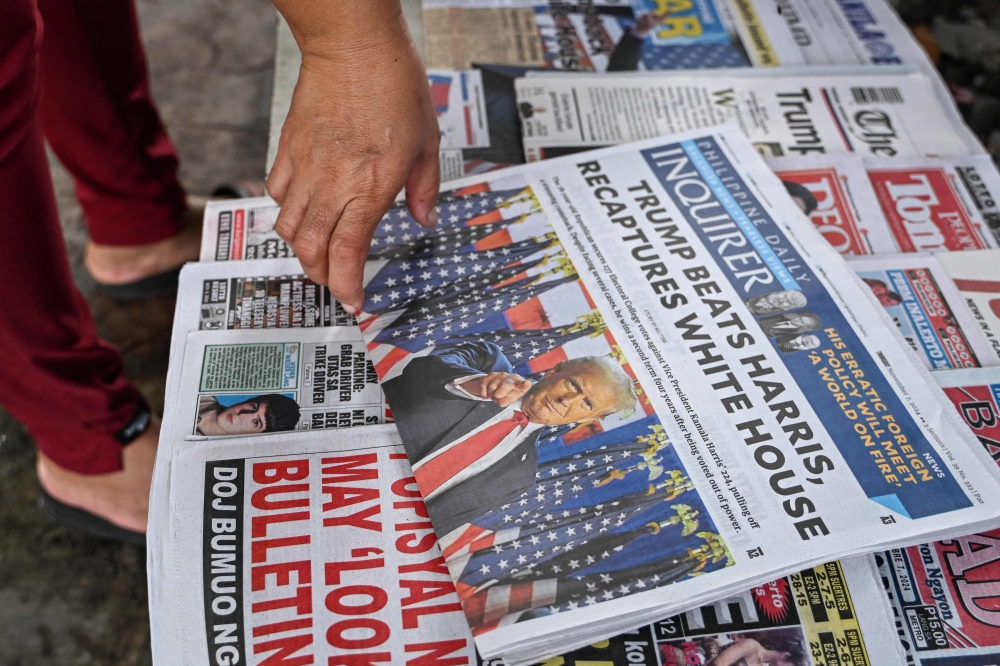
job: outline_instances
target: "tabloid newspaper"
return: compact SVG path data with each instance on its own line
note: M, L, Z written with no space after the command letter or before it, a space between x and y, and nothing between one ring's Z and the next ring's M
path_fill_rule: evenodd
M353 316L344 311L324 286L317 285L306 277L296 259L192 264L183 270L175 319L175 340L187 338L174 359L180 366L176 415L184 436L199 437L246 435L283 430L332 428L380 423L386 419L386 410L374 367Z
M825 154L802 157L768 158L768 164L780 177L791 195L835 249L846 255L890 254L900 252L966 251L997 247L1000 242L1000 214L996 202L1000 187L1000 175L990 157L985 155L939 158L897 158L889 162L873 159L863 161L857 155Z
M928 60L890 7L884 0L629 0L585 0L577 3L558 0L423 0L424 57L430 67L461 68L483 62L538 66L574 71L681 69L715 67L847 64L878 65L910 64L923 65Z
M208 201L205 210L200 258L201 262L283 258L294 256L294 252L278 235L275 230L279 207L269 196L256 198Z
M158 559L169 545L168 534L161 528L171 511L170 499L172 456L190 447L202 447L214 438L260 436L269 432L335 428L384 422L390 418L356 321L330 296L329 291L306 278L297 259L191 263L182 270L179 283L166 386L164 417L150 500L150 528L147 537L150 571L160 566ZM209 204L205 219L205 235L210 235L220 207L229 212L259 208L264 201L253 199ZM151 587L150 606L155 606L157 590Z
M431 92L441 132L440 164L442 181L481 173L524 162L524 156L514 83L532 68L522 66L474 64L471 68L462 70L437 69L428 71Z
M956 253L939 253L935 256L950 278L969 312L992 349L994 358L1000 361L1000 250L985 250L981 251Z
M907 654L907 663L919 666L990 666L1000 661L1000 616L996 607L997 588L1000 583L1000 529L982 533L878 553L875 559L891 604L897 629ZM953 370L934 373L936 379L994 460L1000 461L1000 371L996 367L967 370Z
M879 206L878 200L866 173L864 161L856 154L833 154L775 157L765 160L782 182L789 194L831 246L843 255L857 256L898 252L892 232Z
M952 280L937 259L938 255L911 253L849 259L848 263L868 288L871 294L883 307L916 354L928 369L940 370L1000 365L1000 357L956 289Z
M953 106L939 103L928 78L916 71L857 68L801 68L794 70L717 70L696 73L601 75L582 77L556 73L530 72L516 83L526 160L533 161L594 147L637 140L734 121L765 156L794 156L854 152L866 158L944 156L983 153L982 147L968 129L962 125Z
M440 227L401 241L399 226L413 223L402 205L391 208L377 230L366 270L366 303L358 318L480 652L487 660L501 656L512 666L545 658L833 558L982 529L997 519L998 471L913 356L890 319L798 208L738 128L730 126L657 139L452 183L439 199Z
M869 160L866 165L868 175L900 251L907 252L965 251L1000 247L1000 208L996 202L1000 192L1000 174L989 155L972 155L964 157L900 159L888 163Z
M164 513L159 529L165 533L163 555L151 569L154 627L154 657L156 664L329 664L333 665L422 663L475 664L475 653L469 630L401 446L391 425L326 433L286 433L255 438L221 439L179 449L172 461L169 515Z

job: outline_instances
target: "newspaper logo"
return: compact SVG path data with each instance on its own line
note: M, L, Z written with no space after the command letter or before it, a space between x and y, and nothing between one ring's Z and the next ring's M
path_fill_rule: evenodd
M962 250L981 249L985 247L946 173L940 168L869 171L869 176L894 236L902 251L909 252L940 250Z
M870 253L867 248L856 218L851 208L840 177L835 169L814 169L777 172L778 176L786 185L793 197L797 196L788 187L788 182L800 185L806 189L812 198L800 204L813 223L830 245L840 253L847 255L865 255Z
M944 392L958 409L964 420L972 430L993 460L1000 464L1000 384L945 388Z

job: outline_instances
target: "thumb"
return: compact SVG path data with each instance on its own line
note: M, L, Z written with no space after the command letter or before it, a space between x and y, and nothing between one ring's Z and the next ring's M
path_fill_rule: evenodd
M432 227L438 222L438 215L435 208L440 183L438 143L436 140L425 142L425 147L415 161L406 182L406 202L411 214L418 223L425 227Z

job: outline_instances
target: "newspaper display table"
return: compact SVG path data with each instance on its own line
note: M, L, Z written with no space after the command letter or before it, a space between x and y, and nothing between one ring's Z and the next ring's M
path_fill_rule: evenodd
M201 547L169 556L161 570L172 576L204 568L204 580L188 586L150 585L151 607L190 608L190 616L172 612L153 632L156 663L202 663L208 643L210 663L309 663L312 649L319 664L402 663L503 665L503 660L478 656L457 600L470 595L461 585L457 599L446 574L475 553L488 555L481 535L469 544L442 537L438 553L424 508L398 441L372 443L396 435L393 426L371 426L370 437L338 438L360 442L332 451L319 433L307 432L281 437L210 439L218 433L201 432L202 403L214 399L229 411L258 398L249 392L286 392L301 404L298 431L391 421L372 373L364 374L364 343L352 321L322 287L311 287L293 259L288 247L263 233L254 246L254 221L273 229L273 201L258 199L232 203L233 219L246 219L246 247L232 243L226 258L219 255L222 231L216 228L211 253L203 246L203 262L260 259L240 266L208 263L186 271L188 286L179 293L171 372L200 383L190 386L168 379L167 405L202 438L203 447L176 454L174 464L190 473L174 479L151 509L151 523L161 523L160 533ZM957 569L951 564L993 546L998 537L992 532L819 564L751 588L700 608L660 620L544 662L548 664L701 664L792 664L803 666L903 664L981 666L996 655L991 646L1000 642L989 595L976 595L967 580L983 587L998 577L985 570L995 559L983 555ZM1000 377L991 369L938 372L935 377L993 459L1000 459L993 423L1000 421ZM992 321L958 312L967 290L983 301L983 313L994 303L982 280L995 277L997 249L972 262L942 259L941 280L965 329L976 335L979 325L995 349ZM297 79L301 56L286 23L279 16L267 170L272 166ZM300 378L298 364L312 358L332 376L335 361L343 369L353 356L355 391L317 398L311 412L305 400L308 373ZM254 328L253 317L274 317L280 330L302 312L315 320L313 332L244 332L239 344L220 344L209 330ZM368 516L380 514L386 525L399 520L384 542L353 549L353 540L322 528L365 525ZM365 505L360 513L341 516L290 512L268 517L268 510L323 506L323 513L380 497L386 506ZM417 49L423 54L422 0L401 0ZM409 551L395 541L395 553L428 554L413 560L391 560L391 544L405 526L414 531ZM244 386L227 374L240 363L258 374ZM253 554L228 556L232 532ZM266 352L278 385L264 386L269 375L257 369ZM401 626L390 609L416 602L429 602L403 612ZM500 530L487 535L499 554L505 538ZM344 573L386 567L400 571L375 575ZM678 510L677 520L686 535L693 518ZM994 366L985 340L979 340L978 355ZM946 561L945 582L935 587L932 579ZM329 585L324 604L312 590L312 586ZM955 601L970 613L951 615ZM315 547L302 532L308 520ZM203 510L204 523L186 521ZM366 487L328 485L363 481ZM296 359L294 376L288 375L289 359ZM213 209L220 220L226 214L224 205ZM288 252L268 253L276 242ZM469 620L477 639L484 630ZM870 260L871 270L893 268L885 266ZM786 163L800 171L814 165ZM446 170L442 153L442 177L456 177ZM290 493L275 503L267 497ZM242 511L235 523L229 510ZM389 507L414 513L392 514ZM850 268L862 276L862 263ZM190 484L204 473L203 484ZM209 388L220 395L200 395ZM229 487L240 488L232 500Z

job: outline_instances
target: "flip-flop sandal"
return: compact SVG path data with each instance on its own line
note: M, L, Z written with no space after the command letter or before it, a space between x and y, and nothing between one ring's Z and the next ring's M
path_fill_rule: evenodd
M123 528L84 510L67 505L53 498L43 489L41 493L41 502L43 510L52 520L66 525L76 530L98 538L127 543L142 547L146 547L146 535Z
M135 301L166 296L176 293L181 267L178 267L131 282L120 284L113 284L96 283L102 292L114 300L119 301Z
M176 293L181 266L137 280L121 284L114 284L96 283L101 291L112 299L119 301L134 301L167 296ZM247 180L239 180L218 185L212 192L210 197L215 199L244 198L264 196L264 187L263 183Z

